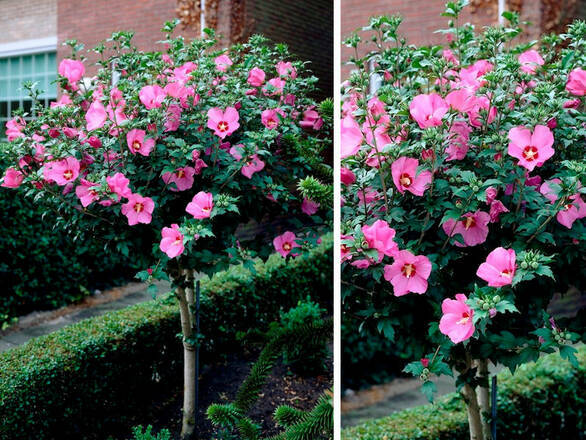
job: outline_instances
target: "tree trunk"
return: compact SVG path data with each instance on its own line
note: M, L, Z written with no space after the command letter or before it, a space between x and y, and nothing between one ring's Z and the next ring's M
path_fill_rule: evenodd
M462 393L465 398L467 408L470 432L470 440L485 440L483 432L482 421L476 390L468 384L465 384L462 390Z
M477 361L478 363L478 374L482 381L478 393L478 399L481 413L484 436L485 440L492 440L491 428L489 420L490 420L491 409L490 398L488 360L484 359L481 359Z
M196 373L196 356L194 340L194 319L193 312L194 308L193 281L193 273L189 271L185 271L183 281L185 282L176 287L176 295L179 301L184 353L184 394L182 424L181 439L186 440L192 439L195 431L195 422L196 410L195 406L196 398L195 391ZM186 288L182 287L185 283Z

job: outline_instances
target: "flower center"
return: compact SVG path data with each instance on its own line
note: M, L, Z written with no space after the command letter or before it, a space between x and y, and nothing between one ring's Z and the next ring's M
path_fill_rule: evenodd
M403 187L409 187L412 183L412 179L410 175L406 173L403 173L400 177L400 182Z
M134 208L133 208L136 213L141 213L144 209L144 205L141 203L135 203Z
M403 275L407 278L409 278L415 275L416 271L415 267L413 264L407 263L402 267L402 271Z
M277 126L277 122L273 119L269 119L267 122L267 126L273 128L271 127L275 127Z
M211 207L209 206L204 206L206 207L202 207L202 211L207 213L208 212L212 211L211 210Z
M179 234L178 236L177 234L175 242L172 244L177 245L178 245L182 243L182 238Z
M183 169L181 169L176 172L176 176L179 178L181 178L185 177L185 173Z
M135 151L137 151L141 149L141 145L140 141L136 140L132 143L132 149Z
M509 278L513 277L512 276L512 271L506 269L501 272L501 276Z
M523 153L522 153L525 160L530 162L533 161L537 159L539 155L538 153L538 149L534 146L529 145L524 148Z
M71 170L67 170L63 173L63 177L67 180L68 180L72 179L73 175L73 171Z
M282 247L283 247L283 250L288 251L289 251L292 249L292 245L289 242L285 242Z
M463 312L462 314L462 318L456 323L462 325L463 325L467 324L470 320L470 316L469 312Z
M463 221L466 230L470 229L470 228L475 226L476 224L474 217L470 216Z
M220 121L217 126L218 130L221 132L225 132L228 130L229 126L229 124L228 123L224 121Z

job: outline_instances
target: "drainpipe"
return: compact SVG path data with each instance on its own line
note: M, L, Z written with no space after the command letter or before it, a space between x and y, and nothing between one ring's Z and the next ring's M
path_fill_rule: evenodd
M200 20L201 38L205 37L205 33L204 30L206 26L205 11L205 4L206 0L200 0Z
M498 23L501 27L502 26L504 25L504 18L502 15L506 10L506 0L498 0Z

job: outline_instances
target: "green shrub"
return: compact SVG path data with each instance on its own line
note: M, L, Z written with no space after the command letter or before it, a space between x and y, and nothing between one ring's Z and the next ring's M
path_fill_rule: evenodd
M158 434L153 433L151 424L144 429L144 432L142 426L138 426L133 428L133 433L134 437L133 440L171 440L171 436L170 432L166 429L161 430Z
M87 240L77 231L77 238L53 227L57 222L57 215L37 207L31 199L27 199L18 191L3 189L0 193L0 283L3 292L0 296L0 328L13 317L22 315L35 310L53 309L83 299L92 289L103 289L132 278L142 264L140 258L128 258L119 253L104 248L104 243L94 240Z
M103 439L107 433L123 429L148 410L153 398L179 385L182 377L181 349L178 307L170 300L166 302L149 302L83 321L0 354L0 439ZM239 348L235 334L256 328L266 331L269 323L278 318L280 312L294 306L299 300L308 296L329 308L332 300L332 238L326 237L321 245L309 254L286 263L280 256L273 256L263 265L259 265L255 276L243 268L234 268L202 283L201 330L204 336L201 358L207 363Z
M328 355L328 349L327 345L331 335L323 335L325 337L312 340L309 346L297 344L285 348L283 355L284 363L289 365L296 371L302 374L310 374L323 371L325 367L325 361ZM326 311L318 304L312 301L310 297L298 302L297 305L286 312L281 312L280 322L271 324L274 330L281 331L293 331L294 329L303 325L319 325L322 321L322 317Z
M545 356L536 363L523 365L513 376L507 371L499 374L497 436L502 439L545 440L555 440L564 438L576 440L586 439L586 347L582 346L579 350L578 358L580 363L580 368L573 367L556 354ZM374 420L342 430L342 440L469 440L468 424L463 401L456 393L446 396L434 405L421 406L396 413L388 417Z

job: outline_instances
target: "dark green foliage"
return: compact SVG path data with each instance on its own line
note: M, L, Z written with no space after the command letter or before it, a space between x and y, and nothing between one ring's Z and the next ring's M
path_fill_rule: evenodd
M578 355L580 365L577 369L561 359L558 354L544 356L537 363L522 365L513 376L508 371L499 374L498 411L498 437L504 439L543 440L571 439L581 440L586 438L586 347L581 346ZM370 421L342 431L342 440L469 440L468 423L463 401L457 394L450 394L435 404L405 410L387 417Z
M277 422L280 426L287 427L300 422L306 417L306 412L297 409L286 405L282 405L275 410L274 417Z
M148 425L143 432L143 427L141 426L134 427L133 430L134 440L171 440L171 436L170 432L166 429L161 430L158 434L153 433L152 430L153 429L151 425Z
M180 329L178 308L174 301L146 303L83 321L46 336L37 338L22 346L0 354L0 439L21 440L33 438L37 440L62 439L89 440L106 438L108 433L129 426L150 407L154 397L179 385L182 375ZM331 304L332 237L325 237L322 245L308 254L286 263L280 256L271 257L266 264L257 266L257 274L253 276L249 271L238 267L202 282L201 322L203 335L202 358L210 362L239 347L235 334L252 330L268 331L268 323L278 318L281 310L290 308L308 295L328 308Z
M324 361L327 357L328 349L327 345L331 335L327 333L320 339L317 334L312 336L307 342L308 346L297 344L285 348L283 355L284 362L292 366L295 371L302 374L314 374L323 371L325 367ZM271 323L271 332L280 331L283 329L292 330L305 324L320 325L325 310L309 298L298 302L297 306L285 313L281 313L281 318L279 323Z
M323 341L325 337L331 337L333 320L329 319L320 319L313 322L289 322L287 326L271 327L271 338L259 355L249 374L240 387L234 402L226 405L211 405L208 409L207 414L212 423L228 433L237 429L242 439L247 440L256 440L258 436L258 429L254 429L257 425L244 415L249 411L258 399L266 380L278 357L296 347L300 350L304 348L308 350L315 346L315 340ZM330 401L326 397L321 397L313 411L305 413L286 406L277 410L280 416L275 416L276 420L286 428L282 438L303 439L319 439L324 434L333 435L333 408ZM284 315L297 316L299 306ZM329 414L331 421L325 421ZM312 308L316 306L309 302Z
M104 249L106 243L93 237L84 237L79 231L69 234L56 227L57 215L35 204L31 198L25 198L20 191L1 188L0 195L0 282L2 288L0 295L0 316L0 327L12 317L20 316L35 310L52 309L78 301L95 289L103 289L132 278L143 263L138 255L129 258L112 249Z

